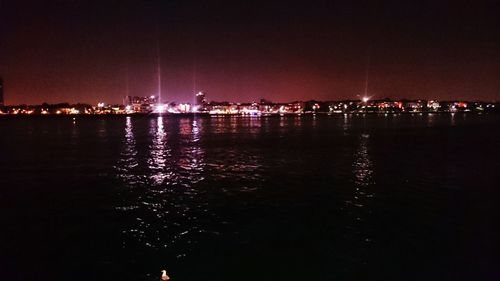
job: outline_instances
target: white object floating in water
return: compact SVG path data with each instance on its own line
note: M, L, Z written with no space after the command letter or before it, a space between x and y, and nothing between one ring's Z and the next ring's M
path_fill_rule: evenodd
M166 270L162 270L161 280L166 281L166 280L170 280L170 277L167 275Z

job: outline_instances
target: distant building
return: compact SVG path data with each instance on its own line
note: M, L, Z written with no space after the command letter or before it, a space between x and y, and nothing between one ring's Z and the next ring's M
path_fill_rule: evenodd
M0 107L4 106L4 102L3 89L3 80L4 79L0 78Z
M206 95L205 93L200 91L200 92L197 93L195 97L195 106L197 111L205 111L207 110L207 106Z
M182 113L186 113L191 112L191 104L187 103L180 103L182 104L178 104L176 108L177 108L177 112Z
M441 107L440 108L442 111L449 112L465 111L469 111L467 102L461 101L444 101L440 103Z
M132 96L127 96L126 99L126 105L139 104L155 104L157 101L156 96L148 96L144 97Z
M140 113L149 113L153 111L154 110L154 106L157 102L157 100L156 96L141 97L135 96L127 96L125 100L126 110L126 111Z
M203 92L198 92L196 95L196 105L198 106L202 106L206 105L207 101L206 103L206 94Z
M430 111L437 111L439 110L441 106L439 102L434 100L432 100L427 102L427 109Z
M403 111L412 112L419 112L427 108L427 101L417 100L404 100L402 101Z

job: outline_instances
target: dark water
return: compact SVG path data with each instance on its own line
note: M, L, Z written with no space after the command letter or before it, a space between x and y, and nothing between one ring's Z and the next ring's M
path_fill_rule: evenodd
M173 281L180 280L500 280L499 253L500 219L500 115L428 115L391 116L359 115L243 118L239 117L96 117L0 118L0 280L159 280L160 270L166 267Z

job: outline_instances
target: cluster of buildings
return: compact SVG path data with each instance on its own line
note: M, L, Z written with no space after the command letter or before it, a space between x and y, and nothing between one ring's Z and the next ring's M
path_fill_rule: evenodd
M337 113L407 113L430 112L487 112L498 111L497 103L481 102L421 100L407 100L393 101L388 99L380 100L370 100L366 99L358 100L330 101L298 101L286 103L275 103L263 99L259 102L243 103L221 102L207 102L205 93L201 92L196 95L194 103L160 103L156 96L140 97L126 97L124 105L109 105L101 102L96 105L82 104L75 104L71 105L66 103L56 104L46 104L31 106L0 106L0 114L19 115L38 115L53 114L57 115L74 114L180 114L193 113L217 115L258 115L291 114L324 113L332 114Z
M492 102L488 102L474 101L470 102L464 101L448 101L426 100L402 100L394 101L389 99L377 100L371 100L364 98L363 100L357 101L330 102L328 105L328 111L338 113L358 112L367 113L383 113L426 112L472 112L491 111L495 109L496 103ZM323 109L326 105L322 105Z
M217 115L231 114L236 115L260 115L283 114L324 113L392 113L415 112L472 112L491 111L495 110L496 103L475 101L476 102L456 101L418 100L404 100L394 101L389 99L377 100L372 100L365 98L358 100L330 101L297 101L285 103L277 103L262 99L258 102L245 103L223 102L208 102L204 92L200 92L196 94L194 103L176 103L172 102L163 104L158 102L156 96L146 97L127 97L124 107L117 107L114 113L124 113L128 114L139 113L201 113ZM108 107L108 111L113 108Z
M61 104L45 104L30 106L25 105L15 106L5 106L3 98L3 84L0 77L0 115L56 115L79 114L173 114L194 113L218 115L261 115L319 113L389 113L422 112L477 112L498 111L497 103L474 101L476 102L456 101L419 100L402 100L394 101L389 99L377 100L372 100L366 97L359 100L329 101L298 101L286 103L277 103L262 99L258 102L244 103L222 102L207 101L205 92L199 92L195 95L193 103L177 103L173 102L163 103L155 96L140 97L136 96L126 96L122 105L112 105L101 103L96 105L59 103Z

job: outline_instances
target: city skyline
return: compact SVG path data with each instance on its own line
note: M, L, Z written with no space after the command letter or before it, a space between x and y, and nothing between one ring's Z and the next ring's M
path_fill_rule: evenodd
M415 113L448 113L465 112L488 113L498 112L498 102L472 101L463 101L411 100L372 99L368 96L363 96L358 100L324 101L313 100L278 103L263 99L258 102L228 102L208 101L205 92L197 92L194 103L178 102L163 102L156 96L141 97L137 96L128 96L123 100L123 104L107 104L103 102L93 105L81 103L73 104L66 103L50 104L0 106L0 115L79 115L98 114L113 115L154 114L158 115L167 114L201 114L220 115L263 116L292 114L296 115L321 113L334 114L350 114L367 113L386 114Z
M62 102L95 104L101 101L119 104L125 96L141 96L158 95L158 61L161 61L161 100L193 102L195 92L206 91L214 101L257 101L263 98L278 102L298 100L332 100L355 99L366 93L377 99L400 99L483 100L493 101L500 99L500 56L496 51L500 46L500 40L494 35L500 23L496 16L498 3L478 3L467 5L445 2L393 3L386 1L381 3L293 2L286 5L282 2L262 3L233 3L219 2L215 4L174 1L124 1L120 3L91 1L59 1L40 3L33 1L2 1L0 5L0 29L2 40L0 47L0 74L4 80L5 104L33 104Z
M443 99L430 98L428 99L416 97L411 99L407 98L388 98L390 97L379 98L375 96L359 95L350 98L323 100L313 98L305 100L291 100L279 101L267 98L261 98L257 100L219 100L207 99L206 92L202 91L193 94L193 99L188 101L184 100L162 100L157 96L153 95L149 96L126 96L122 97L120 102L109 102L105 100L99 100L98 102L92 103L80 101L71 102L65 101L61 101L34 103L30 104L26 103L10 104L4 104L0 103L0 106L12 108L19 107L43 107L43 105L51 105L51 106L64 104L71 105L102 106L125 106L133 103L132 100L146 100L150 99L155 102L147 102L148 104L161 105L177 105L179 104L200 105L200 96L204 104L232 104L236 105L243 104L286 104L297 103L318 102L325 103L348 102L366 103L381 102L410 102L414 101L423 102L472 102L489 103L494 104L499 102L496 100L472 99L468 100L455 98ZM3 89L3 84L0 82L0 89Z

